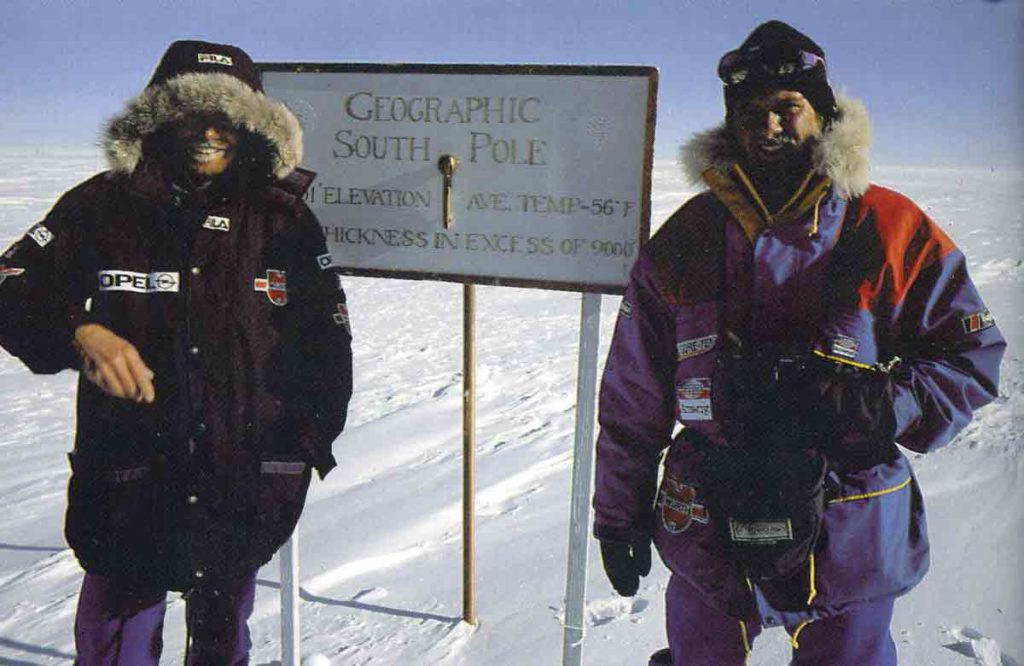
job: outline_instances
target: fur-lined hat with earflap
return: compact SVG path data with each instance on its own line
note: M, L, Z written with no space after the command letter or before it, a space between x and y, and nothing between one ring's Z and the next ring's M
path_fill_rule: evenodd
M812 164L816 173L828 177L838 192L845 197L855 197L865 193L869 184L869 167L870 125L866 109L861 102L840 93L836 95L836 117L816 140L812 150ZM717 127L694 135L679 149L679 163L687 180L695 184L703 182L703 173L711 168L725 173L734 164L742 160L742 151L735 139L732 131L725 122Z
M144 140L166 124L204 113L223 114L233 124L265 139L271 149L271 171L277 179L285 178L297 167L302 158L302 133L298 120L284 104L269 98L264 94L259 72L250 57L239 47L199 41L184 40L171 43L143 92L128 102L124 111L109 123L104 134L103 145L110 169L116 173L132 173L142 160Z

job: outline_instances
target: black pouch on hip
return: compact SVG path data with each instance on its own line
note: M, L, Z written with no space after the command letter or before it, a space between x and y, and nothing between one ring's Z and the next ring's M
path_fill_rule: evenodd
M781 610L805 609L813 595L813 581L801 573L807 571L819 536L824 508L824 484L827 468L825 456L816 449L763 450L745 447L724 447L705 446L702 479L718 543L746 572L751 582L759 586L773 606Z

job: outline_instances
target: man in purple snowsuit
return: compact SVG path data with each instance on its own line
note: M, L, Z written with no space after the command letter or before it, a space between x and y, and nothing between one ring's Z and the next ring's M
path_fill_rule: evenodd
M923 453L947 444L970 420L973 412L996 397L1004 341L967 274L964 256L938 226L907 198L867 182L868 120L860 102L832 94L823 52L811 39L780 21L760 25L719 63L727 111L725 124L695 137L680 152L686 176L710 188L685 203L641 250L622 301L600 393L594 527L607 575L618 592L629 597L649 570L652 539L671 573L666 599L669 648L653 655L651 663L725 666L744 663L760 627L784 626L791 637L795 665L866 666L896 664L896 649L889 632L894 600L916 585L928 569L929 553L921 494L908 461L894 444Z
M303 138L297 118L282 104L265 97L256 64L237 46L180 40L169 47L146 86L109 125L103 138L110 169L73 188L0 259L0 344L39 374L80 369L65 534L85 572L75 624L76 663L85 666L155 666L160 660L167 590L181 591L186 600L187 660L191 666L247 665L251 642L246 622L253 609L256 574L295 529L314 468L322 477L335 466L330 446L344 426L351 389L351 340L345 296L316 218L301 199L314 175L299 168Z

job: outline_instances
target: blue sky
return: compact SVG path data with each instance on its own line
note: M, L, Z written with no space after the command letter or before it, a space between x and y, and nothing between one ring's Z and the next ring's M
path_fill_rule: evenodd
M234 1L4 0L0 38L0 145L94 145L100 124L142 88L167 43L178 38L198 38L239 44L259 61L647 64L660 68L656 157L672 158L676 144L693 133L721 121L721 88L714 71L720 54L736 46L755 25L772 17L788 21L824 47L833 85L866 102L874 127L874 162L882 164L1024 168L1024 0L795 0L547 1L441 0L351 2L346 0Z

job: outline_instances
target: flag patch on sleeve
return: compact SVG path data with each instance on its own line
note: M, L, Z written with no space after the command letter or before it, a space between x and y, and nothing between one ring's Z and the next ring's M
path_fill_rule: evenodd
M962 323L965 333L972 334L991 327L995 325L995 320L987 308L977 313L967 316L962 319Z
M833 355L851 359L855 358L859 347L859 343L857 339L849 336L838 334L833 340L831 350Z

